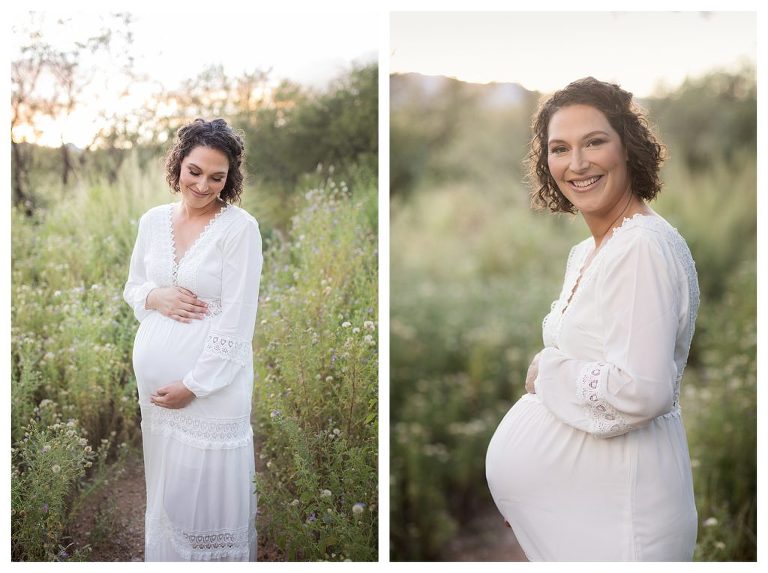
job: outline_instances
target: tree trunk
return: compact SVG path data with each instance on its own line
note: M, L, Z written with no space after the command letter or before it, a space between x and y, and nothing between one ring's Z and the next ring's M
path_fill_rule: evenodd
M62 168L62 182L63 186L67 186L69 182L69 177L73 170L72 160L68 145L62 142L61 148Z
M31 216L33 212L33 204L27 192L27 187L29 163L29 158L25 156L20 144L12 140L12 154L14 162L13 170L13 202L14 206L23 208L26 215Z

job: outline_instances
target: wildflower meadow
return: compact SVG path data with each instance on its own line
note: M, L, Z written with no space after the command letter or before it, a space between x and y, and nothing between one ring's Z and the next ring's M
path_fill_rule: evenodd
M263 560L336 561L369 561L378 559L378 349L379 345L377 219L377 69L375 65L351 70L320 93L292 86L290 108L263 107L256 111L232 111L231 122L244 127L248 173L241 206L259 220L265 254L254 345L255 378L252 422L256 456L257 528ZM78 159L67 185L57 177L59 151L20 142L17 147L35 161L25 164L22 199L12 209L11 452L12 456L11 551L13 561L84 561L125 555L113 547L131 515L139 548L143 547L143 508L125 507L125 470L142 466L140 419L136 382L132 369L132 346L138 323L122 295L140 215L153 206L178 200L165 185L160 141L137 143L129 147L71 151ZM309 130L334 133L319 144ZM106 499L110 511L93 510L97 499ZM269 156L270 145L282 149L277 158ZM129 554L125 559L142 560L142 554Z

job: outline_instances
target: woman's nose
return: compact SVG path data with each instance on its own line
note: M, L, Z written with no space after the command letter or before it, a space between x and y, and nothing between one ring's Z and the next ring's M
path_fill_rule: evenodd
M589 163L583 153L578 149L574 149L571 154L570 162L569 167L571 171L578 172L585 171L589 167Z

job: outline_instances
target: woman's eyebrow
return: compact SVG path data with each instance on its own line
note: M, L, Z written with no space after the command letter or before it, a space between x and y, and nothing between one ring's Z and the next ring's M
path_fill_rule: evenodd
M195 164L191 162L189 162L189 166L194 167L199 170L202 171L202 168ZM225 171L218 171L220 172L215 172L214 175L225 175L228 173Z
M608 133L601 130L594 130L581 137L581 140L587 139L596 135L603 135L609 137ZM550 145L553 143L567 143L563 140L559 139L550 139L547 144Z

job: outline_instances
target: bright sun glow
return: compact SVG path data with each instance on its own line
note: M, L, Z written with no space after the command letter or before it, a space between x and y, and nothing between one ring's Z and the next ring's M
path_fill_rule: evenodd
M330 13L236 14L227 12L226 26L200 25L206 21L200 13L178 11L171 13L134 13L134 38L132 52L135 56L135 71L148 80L120 86L110 76L96 76L83 92L81 105L64 120L40 120L34 130L25 124L14 130L14 138L49 146L59 146L63 140L81 147L89 145L104 123L102 115L130 114L158 90L178 89L183 82L196 77L201 70L213 65L222 65L227 74L233 76L257 70L270 72L271 86L284 78L315 88L322 87L356 62L367 63L377 60L378 19L375 13L350 13L342 15ZM56 47L64 47L89 36L100 26L98 15L78 12L65 27L54 25L60 14L46 13L45 39ZM16 54L24 37L13 37L12 53ZM158 113L174 112L172 106L161 102Z

